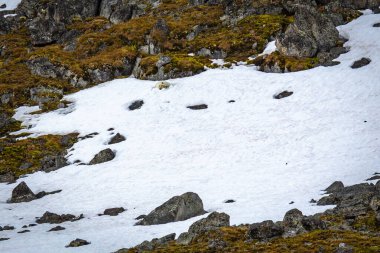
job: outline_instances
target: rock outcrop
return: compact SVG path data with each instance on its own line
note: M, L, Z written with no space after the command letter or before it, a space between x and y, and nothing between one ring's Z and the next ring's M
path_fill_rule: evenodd
M22 182L19 184L13 189L11 198L9 201L9 203L16 203L25 202L29 202L33 200L37 199L37 197L33 192L27 185L25 182Z
M279 51L286 56L301 57L312 57L316 56L318 52L328 52L331 48L335 47L339 38L339 34L332 21L320 14L316 9L306 5L299 5L295 14L295 22L289 26L283 35L279 36L276 41L276 45Z
M196 193L188 192L179 196L175 196L156 208L135 225L149 225L164 224L172 222L187 220L187 219L204 214L203 203L199 196Z
M230 225L230 216L224 213L213 212L207 217L202 219L192 224L188 230L188 232L182 233L177 240L177 243L182 244L188 244L197 236L205 232L212 230L214 230L221 227L225 227Z
M36 223L41 224L45 223L54 224L58 224L69 221L74 222L72 221L77 221L83 218L83 214L77 217L77 216L70 214L64 214L60 215L53 213L47 211L47 212L44 213L42 217L36 219Z

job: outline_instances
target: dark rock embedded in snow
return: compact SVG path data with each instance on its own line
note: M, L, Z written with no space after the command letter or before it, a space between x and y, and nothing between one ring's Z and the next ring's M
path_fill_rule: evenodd
M90 162L89 165L93 165L102 163L110 161L114 159L115 158L115 154L112 150L108 148L108 149L103 150L101 151L97 154L94 157Z
M232 203L237 202L235 200L231 199L224 201L224 203Z
M11 239L9 238L0 238L0 241L5 241Z
M72 241L67 245L65 246L66 248L71 247L78 247L88 245L91 243L85 240L81 239L76 238L78 239L76 239Z
M377 23L373 25L373 27L378 28L380 27L380 23Z
M353 69L355 69L363 67L371 63L371 60L368 58L361 58L361 59L354 62L351 67Z
M277 94L273 96L273 98L278 99L280 99L291 96L293 93L292 91L284 91L282 92Z
M0 226L0 231L14 230L15 228L16 227L12 226L7 225L3 227Z
M188 192L179 196L175 196L156 208L140 221L135 225L147 225L164 224L172 222L181 221L186 220L193 217L204 214L203 203L199 196L196 193Z
M13 190L11 200L10 198L9 203L16 203L25 202L29 202L38 198L36 196L27 185L25 182L22 182L16 186Z
M379 180L380 179L380 175L376 175L371 177L367 179L366 180L366 181L377 180Z
M64 214L60 215L53 213L47 211L47 212L44 213L43 216L35 220L39 224L47 223L52 224L59 224L64 222L71 221L71 222L79 220L83 218L83 214L82 214L78 217L74 216L76 215L68 214Z
M121 213L125 211L126 210L122 207L118 207L120 208L112 208L106 209L102 215L116 216Z
M335 181L335 182L331 184L328 188L325 189L326 193L330 193L337 192L343 189L344 188L344 184L340 181Z
M143 100L137 100L133 102L129 105L128 109L131 111L139 109L143 106L144 102Z
M200 110L207 109L208 107L208 105L204 104L201 104L197 105L187 106L188 109L195 110Z
M36 194L36 196L38 199L48 195L57 194L55 193L59 193L63 190L55 190L57 191L47 192L43 191Z
M250 225L248 230L247 233L247 238L257 240L265 240L281 236L284 232L283 228L279 223L275 223L271 220L267 220L259 223L254 223Z
M30 232L30 230L23 230L16 233L21 233L19 234Z
M139 215L139 216L135 218L135 220L139 220L143 219L148 215Z
M122 142L126 140L126 138L122 135L119 133L116 134L116 135L112 137L108 143L109 144L114 144Z
M7 6L5 3L0 5L0 9L5 9Z
M177 243L182 244L188 244L198 235L207 231L214 230L221 227L229 226L230 224L230 216L224 213L213 212L207 217L197 221L190 226L187 232L182 233L177 239Z
M47 232L59 231L64 230L65 230L65 228L61 226L57 226L52 228Z

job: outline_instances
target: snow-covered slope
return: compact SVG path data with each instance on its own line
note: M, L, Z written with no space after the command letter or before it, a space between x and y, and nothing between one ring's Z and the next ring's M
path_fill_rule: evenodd
M144 240L174 232L184 232L198 217L186 221L154 226L133 226L138 215L145 214L171 197L189 191L197 192L203 200L206 210L227 212L233 224L250 223L267 219L281 219L284 213L291 208L298 208L308 215L325 209L308 203L311 198L320 198L321 190L337 179L349 184L361 182L379 169L380 157L380 28L373 28L373 24L380 21L380 15L366 15L339 29L349 40L350 52L339 57L341 64L333 67L320 67L307 71L285 74L268 74L257 71L251 66L241 66L228 70L210 70L193 77L171 80L174 86L167 90L153 89L155 82L138 80L131 78L116 80L65 97L74 103L71 108L40 115L23 115L31 108L20 108L17 117L34 126L27 131L37 134L80 132L82 136L97 131L98 136L78 142L69 154L71 162L79 159L86 163L99 151L108 147L105 143L111 138L109 128L126 136L127 141L108 146L116 151L116 158L109 162L97 165L71 165L51 173L36 173L22 179L36 192L63 189L60 193L27 203L13 204L5 203L15 185L0 184L0 225L14 224L18 230L0 233L12 239L0 243L0 252L79 252L108 252L137 244ZM22 225L33 223L36 216L40 216L46 211L77 214L84 213L86 219L62 224L67 230L47 234L52 225L33 226L30 233L16 234ZM115 217L98 216L105 208L124 206L127 211ZM63 247L76 237L91 241L90 245L75 249ZM353 70L350 64L363 57L373 59L369 66ZM128 111L128 104L140 98L146 102L140 110ZM285 90L294 91L293 96L280 100L273 99L273 95ZM185 107L200 103L208 104L208 110L191 111ZM235 199L236 203L224 204L225 199Z
M18 6L21 1L22 0L0 0L0 6L4 4L6 4L6 7L4 9L0 9L0 11L3 10L13 10Z

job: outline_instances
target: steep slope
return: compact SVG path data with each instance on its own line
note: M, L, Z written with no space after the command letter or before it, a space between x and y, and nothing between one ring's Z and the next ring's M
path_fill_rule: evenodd
M348 40L346 46L351 50L337 59L341 64L330 67L321 67L297 73L273 74L260 72L253 66L236 66L229 70L213 69L192 77L169 80L172 85L166 91L154 88L155 82L129 78L116 80L64 97L72 103L69 107L38 115L29 114L37 107L20 107L14 117L31 128L20 131L34 135L79 133L83 137L96 131L97 135L79 141L69 150L68 158L73 164L49 173L39 172L18 180L26 182L34 192L62 190L62 192L26 203L11 204L5 203L15 185L0 184L1 199L0 208L1 225L14 225L18 230L1 232L1 236L11 238L0 243L1 252L45 252L67 252L65 245L76 238L87 239L91 244L77 249L76 252L107 252L134 245L147 239L185 231L198 217L184 221L154 226L133 226L136 217L145 214L174 195L192 191L200 195L207 211L222 211L230 214L232 224L250 223L267 219L280 219L289 208L297 207L307 215L326 209L308 203L311 198L319 198L320 190L338 178L349 184L361 182L377 170L380 159L379 120L377 115L380 110L378 81L380 77L380 31L373 24L380 22L380 15L368 14L338 29ZM17 234L22 226L35 222L35 218L46 212L84 214L84 220L63 223L67 230L46 233L53 225L42 224L31 228L29 233ZM95 165L79 165L76 161L87 163L100 151L110 147L117 154L112 161ZM98 216L105 208L122 206L128 210L115 217ZM370 64L359 69L351 69L352 64L363 57L371 58ZM124 135L127 140L108 146L108 140L117 133ZM272 97L286 90L294 93L290 96L279 100ZM128 107L137 100L144 101L140 109L131 111ZM206 104L205 110L190 110L187 106ZM235 199L235 203L223 203L228 199ZM287 205L292 201L296 202L291 206Z

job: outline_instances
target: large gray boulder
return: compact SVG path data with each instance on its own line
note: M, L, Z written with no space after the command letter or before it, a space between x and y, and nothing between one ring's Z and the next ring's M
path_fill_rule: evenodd
M267 240L272 238L281 236L282 235L284 231L282 226L280 225L282 224L275 223L271 220L267 220L259 223L254 223L250 225L248 230L247 233L247 237L248 239L259 240Z
M175 196L156 208L135 225L149 225L164 224L172 222L187 220L187 219L204 214L203 203L199 196L196 193L188 192L179 196Z
M110 161L114 159L115 158L115 154L111 149L107 148L107 149L101 151L97 154L94 157L90 162L89 165L93 165L102 163Z
M295 15L295 22L288 27L284 34L279 36L276 41L276 45L278 49L283 55L297 57L314 57L319 52L326 52L335 47L340 35L331 20L325 17L314 8L306 5L299 5Z
M195 237L203 233L208 231L217 229L221 227L230 226L230 216L224 213L213 212L207 217L197 221L190 226L188 230L188 232L183 233L178 237L177 242L177 243L186 245L190 243Z
M57 42L64 32L65 31L65 27L63 23L57 22L54 19L50 18L37 17L29 22L27 26L29 30L31 38L32 44L35 46L42 46L50 44Z
M25 182L22 182L19 184L13 189L11 199L7 202L12 203L29 202L38 198L36 196L33 192L27 185Z

